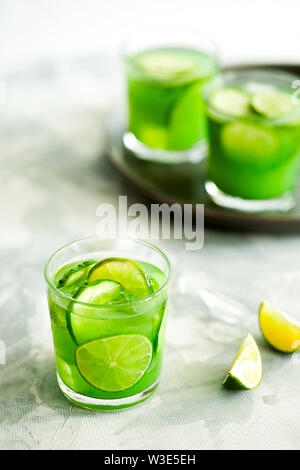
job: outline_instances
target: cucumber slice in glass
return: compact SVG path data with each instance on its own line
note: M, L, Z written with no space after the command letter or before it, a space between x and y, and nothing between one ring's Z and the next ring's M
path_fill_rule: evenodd
M76 297L76 300L83 303L99 305L103 305L113 301L115 299L121 295L122 289L121 285L117 282L109 280L103 280L89 284L80 290ZM74 313L81 314L85 314L87 308L84 306L74 302L72 310Z
M94 264L97 262L93 260L87 260L89 261L84 261L72 263L64 266L57 272L54 278L54 282L57 288L60 289L65 286L68 286L78 281L86 280L89 271Z
M105 319L103 320L94 315L90 308L75 302L74 302L69 312L68 325L70 333L77 345L95 338L107 335L108 331L111 327L111 322L116 327L115 322ZM120 284L117 282L109 280L101 280L90 284L80 289L76 299L80 302L91 304L100 305L105 305L117 301L122 298L123 290Z

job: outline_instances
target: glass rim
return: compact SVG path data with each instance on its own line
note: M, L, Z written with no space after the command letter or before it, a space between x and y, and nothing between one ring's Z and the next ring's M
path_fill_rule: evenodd
M233 86L239 79L242 80L248 78L251 80L257 78L261 80L266 79L267 83L291 85L292 81L299 80L299 76L292 73L281 70L277 68L249 67L246 66L239 69L232 68L221 72L206 83L203 87L203 96L206 107L206 111L211 111L216 116L227 120L228 121L235 121L242 120L247 122L278 125L283 124L287 124L292 121L296 116L300 116L300 106L298 112L293 111L281 117L269 118L250 116L236 116L220 111L211 105L210 98L211 93L224 85Z
M107 311L108 310L114 310L139 304L149 301L160 294L167 289L172 279L173 271L170 261L166 254L158 247L147 241L130 237L124 237L110 238L103 239L97 236L91 237L92 236L78 239L66 244L58 249L50 256L45 265L44 270L44 278L48 287L52 289L56 294L65 299L83 306L90 309ZM127 241L134 242L152 249L158 253L166 262L168 269L166 282L158 290L143 298L116 304L94 304L78 301L78 299L64 293L57 288L52 281L49 275L49 268L55 257L65 249L77 243L88 241L96 240L108 242L109 241ZM86 316L81 314L80 314L80 316Z
M215 65L219 70L220 66L220 47L217 42L210 38L205 36L201 36L197 35L197 40L193 34L185 34L181 36L174 35L165 35L161 38L153 39L152 35L144 37L141 34L141 41L137 43L139 36L136 34L125 37L121 47L119 49L119 56L125 67L132 68L132 71L136 71L131 59L135 54L140 52L163 47L173 47L190 49L206 52L214 58ZM131 49L132 45L136 45Z

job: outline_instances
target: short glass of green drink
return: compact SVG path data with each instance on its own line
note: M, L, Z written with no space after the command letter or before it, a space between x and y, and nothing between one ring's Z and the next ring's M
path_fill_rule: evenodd
M171 274L171 267L168 259L163 252L149 243L130 239L102 240L96 237L74 242L60 249L52 255L45 267L45 273L57 369L58 384L64 395L74 403L82 407L94 410L111 410L129 407L145 400L155 391L160 379Z
M207 193L216 204L228 208L248 212L289 211L295 203L293 194L298 177L300 145L300 104L295 97L295 90L291 87L298 77L276 70L242 69L238 71L226 72L207 84L204 91L208 122L209 144Z
M199 38L195 42L195 37L183 36L179 33L175 37L169 36L152 35L150 40L133 40L128 42L124 55L127 84L128 108L128 128L124 135L124 145L138 157L147 160L169 163L194 162L199 161L205 156L207 148L206 141L207 132L202 93L202 86L218 72L218 60L215 46L210 41Z

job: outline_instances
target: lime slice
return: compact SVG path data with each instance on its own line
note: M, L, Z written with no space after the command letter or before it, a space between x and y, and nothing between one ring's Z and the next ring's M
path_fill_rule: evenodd
M254 124L250 124L241 122L235 122L229 124L223 128L221 136L223 147L227 157L238 162L255 163L260 166L265 166L266 164L273 163L279 149L279 143L276 134L271 130L262 128Z
M144 73L154 78L176 78L189 72L195 67L193 58L187 54L176 51L159 50L161 51L150 51L138 56L138 64Z
M259 322L262 333L267 342L276 349L282 352L288 353L292 353L300 349L300 324L275 308L272 304L266 301L263 301L259 310Z
M256 388L260 383L262 379L262 362L260 353L257 345L251 334L249 334L244 341L236 357L234 362L227 375L223 383L226 388L240 390L250 390Z
M251 105L254 111L260 115L266 118L274 118L282 116L290 113L294 110L295 106L292 99L292 96L287 93L273 93L269 94L257 94L252 97L251 101Z
M152 347L151 343L145 336L139 335L121 335L117 336L94 340L79 347L76 352L76 360L79 371L86 381L98 389L110 392L116 392L125 390L136 384L143 376L146 372L150 364L152 356Z
M233 88L224 88L214 92L210 98L210 103L215 110L231 116L244 116L248 114L250 110L250 100L249 96L241 90Z
M90 272L89 277L89 281L94 281L103 279L117 281L126 290L128 294L134 296L135 299L146 297L152 292L151 285L144 272L137 263L131 260L123 258L108 258L97 263Z

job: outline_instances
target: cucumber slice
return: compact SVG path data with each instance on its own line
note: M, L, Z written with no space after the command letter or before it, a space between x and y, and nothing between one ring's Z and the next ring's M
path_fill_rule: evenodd
M251 102L252 109L258 114L266 118L274 118L278 117L283 116L290 113L294 110L296 106L292 100L292 96L287 93L278 93L266 94L257 94L252 97Z
M89 261L84 261L72 263L64 266L55 274L54 278L54 282L57 288L60 289L65 286L68 286L78 281L85 280L92 266L96 264L96 261L92 260L87 260Z
M234 88L223 88L212 93L210 99L210 103L213 108L218 111L222 113L227 114L231 116L246 116L251 111L250 104L250 98L248 94L241 90Z
M70 333L76 344L81 344L89 340L106 335L107 333L107 329L111 326L109 320L103 320L94 316L90 308L75 302L74 302L70 310L68 320L68 325ZM90 304L100 305L104 305L117 300L122 296L123 290L121 286L118 282L107 280L101 280L90 284L86 288L81 288L76 300Z
M89 282L103 279L108 280L115 281L121 285L129 295L136 299L140 299L146 297L152 293L151 284L146 275L139 265L135 262L129 259L121 258L108 258L97 263L91 270L88 277Z
M115 299L121 295L122 289L121 285L117 282L109 280L102 280L88 285L82 288L76 297L77 301L84 303L99 305L103 305L113 301ZM86 307L74 302L72 310L75 313L80 314L84 314L86 310Z

